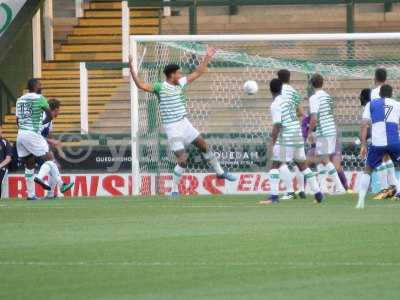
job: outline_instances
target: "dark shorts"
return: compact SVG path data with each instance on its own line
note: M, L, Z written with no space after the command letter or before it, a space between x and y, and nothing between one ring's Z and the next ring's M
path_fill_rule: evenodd
M383 157L387 154L389 155L394 162L399 162L400 160L400 143L396 144L394 144L386 146L376 146L370 145L368 149L367 161L367 165L373 169L374 169L379 166L382 162Z

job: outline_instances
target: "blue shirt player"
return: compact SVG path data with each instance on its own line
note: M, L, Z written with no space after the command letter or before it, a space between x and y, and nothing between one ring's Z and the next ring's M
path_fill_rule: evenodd
M370 175L374 169L380 165L385 154L389 155L393 161L400 161L400 144L399 135L400 103L391 99L393 90L390 85L385 84L381 86L380 93L380 98L373 99L365 106L361 128L361 153L362 158L367 157L364 173L361 178L358 203L356 208L364 208L366 195L370 184ZM367 145L368 129L371 125L371 143L367 150ZM399 182L396 179L396 189L399 193L400 189ZM397 193L396 197L400 197Z

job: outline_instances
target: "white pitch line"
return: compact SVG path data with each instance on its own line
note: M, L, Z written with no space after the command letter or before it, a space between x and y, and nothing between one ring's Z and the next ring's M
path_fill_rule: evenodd
M229 266L233 267L262 266L272 266L303 267L400 267L400 262L281 262L283 263L275 262L270 262L266 261L262 262L227 262L223 263L201 262L141 262L137 261L115 262L88 261L66 262L36 261L0 261L0 265L17 266L45 266L50 267L54 266L91 267L108 267L106 266L115 267L208 267Z

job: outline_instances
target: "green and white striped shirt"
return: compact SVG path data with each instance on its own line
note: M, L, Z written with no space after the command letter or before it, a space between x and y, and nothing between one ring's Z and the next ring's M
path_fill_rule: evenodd
M310 114L317 114L317 122L316 133L317 137L325 137L336 136L336 127L333 112L333 101L330 95L326 93L326 92L322 90L318 90L314 95L310 97Z
M184 89L187 84L187 77L182 77L179 81L179 85L172 85L167 82L157 82L153 84L153 92L158 96L159 100L159 109L160 111L162 124L168 124L180 121L187 115L186 104L186 97L184 93Z
M42 119L43 111L49 108L49 105L47 99L41 95L34 93L27 93L19 98L16 103L16 116L18 120L19 129L24 130L28 130L33 132L40 133L42 128Z
M283 84L282 89L281 95L286 97L290 100L296 104L296 108L299 105L302 99L300 95L292 86L287 84Z
M295 147L303 147L304 143L302 135L300 123L297 116L297 106L296 102L292 100L285 96L279 95L274 100L271 105L271 112L273 124L280 124L281 128L279 136L276 144Z

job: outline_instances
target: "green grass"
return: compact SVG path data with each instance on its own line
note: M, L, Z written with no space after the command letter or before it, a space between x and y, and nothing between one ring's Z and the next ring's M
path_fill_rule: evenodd
M0 299L256 299L400 299L400 203L369 201L364 211L355 210L355 196L333 197L319 207L308 200L296 200L269 207L258 206L257 202L262 196L185 197L179 200L164 198L131 199L121 198L74 199L36 202L16 201L0 201Z

